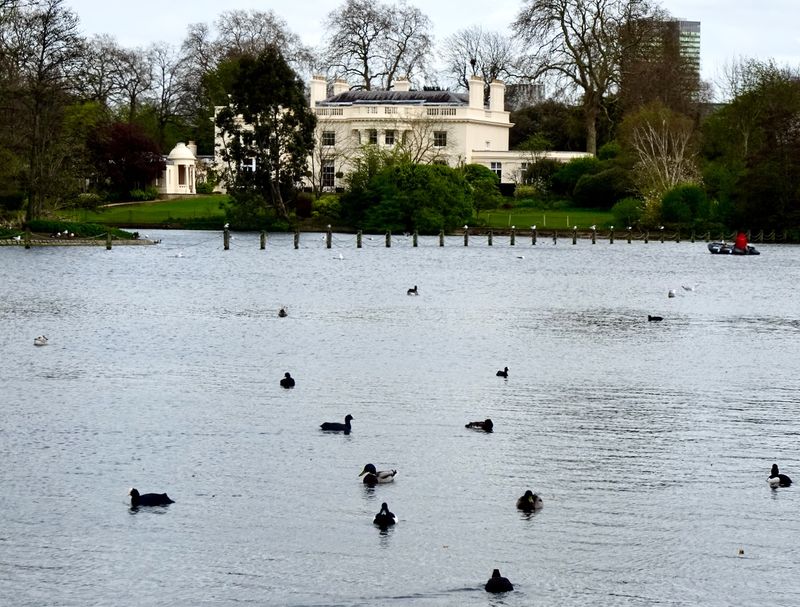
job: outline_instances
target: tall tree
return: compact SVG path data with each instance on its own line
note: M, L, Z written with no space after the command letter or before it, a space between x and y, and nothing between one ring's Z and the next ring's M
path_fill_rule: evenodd
M235 204L246 210L251 219L264 217L268 210L273 210L281 219L288 219L287 201L305 174L308 156L312 149L316 120L307 103L304 84L283 58L279 50L269 46L255 58L245 56L239 59L230 94L230 103L217 114L216 123L222 140L221 155L227 166L225 179Z
M345 5L328 14L325 24L328 35L324 55L335 77L347 79L353 87L366 90L379 89L388 89L399 76L411 78L424 70L432 48L432 41L428 33L431 28L431 21L420 10L401 1L394 5L384 4L367 0L346 0Z
M128 123L133 121L139 106L143 101L146 95L152 91L153 81L152 65L147 52L142 48L130 49L118 48L112 56L116 75L118 80L119 98L119 104L126 109Z
M488 100L490 82L500 79L509 82L514 79L518 73L517 65L519 53L514 39L497 32L487 31L478 25L458 31L447 38L443 46L442 54L444 59L447 73L461 88L468 89L470 76L480 76L484 82L485 100Z
M165 132L168 124L176 119L186 104L182 102L187 91L180 86L180 81L187 64L186 58L178 53L172 46L165 43L157 43L150 46L148 53L149 59L153 72L152 88L154 95L154 106L156 122L157 140L162 149L166 144Z
M25 158L25 183L28 202L26 220L39 218L49 206L63 196L70 151L61 142L65 109L71 101L75 69L83 50L83 41L78 32L78 17L66 7L63 0L45 0L22 8L7 24L7 44L14 49L15 63L15 86L12 94L18 111L16 125L19 134L18 143L21 156Z
M580 93L586 132L586 151L597 153L597 122L603 108L604 97L615 91L620 81L620 67L625 55L634 51L652 38L644 26L631 31L626 27L633 22L656 23L662 19L661 11L646 0L526 0L513 25L515 32L519 39L531 48L527 71L534 80L548 74L555 77L556 82Z

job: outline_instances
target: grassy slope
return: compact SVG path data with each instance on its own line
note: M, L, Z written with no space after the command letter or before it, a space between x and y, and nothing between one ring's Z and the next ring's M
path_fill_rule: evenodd
M96 212L85 210L62 211L61 216L67 220L114 225L141 226L141 227L206 218L217 218L224 221L224 213L219 204L228 200L226 196L200 196L193 198L116 205L102 208ZM526 229L533 225L540 229L553 229L566 230L576 226L580 229L587 229L594 224L605 229L613 220L612 215L607 212L580 209L540 210L525 208L505 209L481 212L480 219L486 222L485 227L501 229L515 226L520 229Z

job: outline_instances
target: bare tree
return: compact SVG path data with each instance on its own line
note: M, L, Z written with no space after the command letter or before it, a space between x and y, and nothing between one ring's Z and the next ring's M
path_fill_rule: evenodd
M518 50L514 39L495 32L483 30L479 25L458 31L445 41L443 53L447 74L454 79L459 87L468 89L470 76L480 76L484 82L485 102L489 98L489 84L494 80L502 79L507 82L515 78L518 73Z
M113 54L114 68L118 79L119 95L119 102L121 106L127 106L128 122L132 122L136 113L137 105L142 102L142 97L152 90L153 80L152 66L146 51L140 48L134 49L128 49L118 48Z
M411 163L427 163L446 162L448 157L448 151L453 148L452 137L442 119L435 114L429 114L428 109L432 112L438 111L438 108L413 108L396 122L399 139L395 149L395 154L406 156Z
M108 35L97 35L87 42L86 52L82 58L77 72L76 85L81 96L87 99L98 102L106 107L110 107L110 101L120 94L118 71L118 63L114 58L121 50L114 38Z
M165 143L165 130L168 123L179 115L182 100L186 91L180 87L181 76L187 62L185 57L177 53L173 46L164 43L158 43L151 46L148 51L149 62L152 67L153 80L152 88L155 99L155 107L158 131L158 143L163 147Z
M324 55L334 76L346 79L356 88L367 90L389 88L397 77L402 76L411 79L418 72L423 71L432 48L432 41L428 33L431 27L430 19L419 10L401 1L394 6L368 0L346 0L343 7L328 14L325 24L328 34Z
M309 179L315 194L318 198L324 191L333 187L337 174L343 173L347 165L360 149L358 143L341 122L334 119L317 116L314 147L310 156Z
M557 82L581 93L587 141L586 150L595 154L597 146L597 121L602 110L604 97L616 90L620 80L620 68L623 57L651 39L650 33L643 27L634 28L636 35L632 35L627 26L633 23L657 23L662 17L660 10L646 0L526 0L513 25L517 37L532 49L528 62L527 74L535 79L547 74L554 76Z

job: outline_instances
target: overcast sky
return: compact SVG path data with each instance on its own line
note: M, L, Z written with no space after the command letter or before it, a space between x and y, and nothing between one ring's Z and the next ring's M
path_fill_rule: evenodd
M343 4L344 0L301 0L278 2L274 0L232 0L228 1L194 0L185 3L166 0L114 0L103 2L96 0L67 0L67 4L79 15L83 31L87 35L105 33L113 35L123 47L145 46L152 42L163 41L180 44L190 23L202 22L211 24L222 10L254 8L258 10L272 10L286 21L291 29L299 35L307 45L316 46L323 36L321 24L325 15ZM800 0L662 0L661 6L675 17L701 22L701 69L704 80L716 81L724 65L739 57L772 58L782 65L788 64L800 69ZM479 24L486 29L506 32L522 4L522 0L409 0L410 4L417 6L433 21L433 37L438 43L456 31Z

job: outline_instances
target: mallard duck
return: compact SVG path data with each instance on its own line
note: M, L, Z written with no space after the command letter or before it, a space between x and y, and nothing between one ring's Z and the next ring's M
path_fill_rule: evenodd
M495 376L507 378L508 376L508 367L506 367L502 370L498 370Z
M154 493L148 493L140 495L137 489L131 488L128 495L131 497L131 508L137 508L141 506L165 506L175 502L165 493L160 494Z
M286 317L288 314L286 307L284 306L279 309L278 316L281 317Z
M418 295L418 288L416 284L413 288L409 288L407 291L407 295Z
M376 525L383 528L396 524L397 518L393 513L389 511L387 503L383 502L381 506L381 509L379 513L375 515L373 522Z
M284 378L280 379L280 384L282 387L287 389L295 387L295 380L291 376L289 372L286 372Z
M395 469L377 471L375 466L369 462L364 467L359 476L363 476L363 483L367 485L372 485L393 482L395 476L397 472Z
M345 423L331 422L326 422L320 425L320 427L323 431L342 432L349 434L351 430L351 420L354 420L353 416L348 414L345 418Z
M768 482L772 488L780 487L787 487L791 485L792 481L787 475L779 473L779 469L777 464L773 464L771 470L770 477L768 478Z
M513 587L512 583L505 577L501 576L499 569L494 569L491 577L485 585L485 591L492 593L498 593L512 591Z
M529 512L543 508L543 502L541 498L530 490L527 490L524 495L517 500L516 505L517 508L526 512Z
M482 421L476 421L465 424L465 428L470 428L482 430L486 432L493 432L493 423L491 419L487 418L486 420Z

